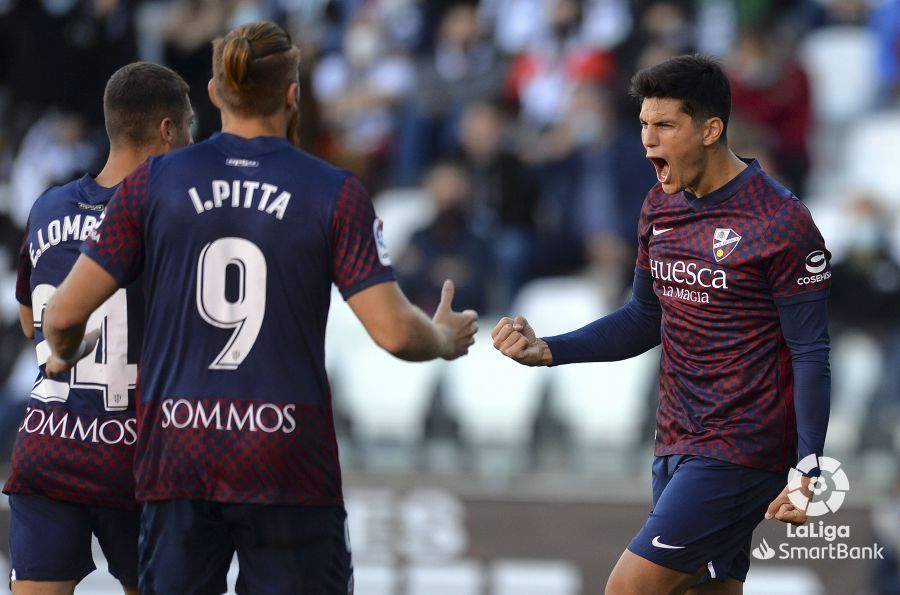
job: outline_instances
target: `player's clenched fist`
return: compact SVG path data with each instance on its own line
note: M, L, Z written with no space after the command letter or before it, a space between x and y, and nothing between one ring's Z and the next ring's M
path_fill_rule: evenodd
M449 360L455 359L467 353L469 348L475 341L474 336L478 329L477 320L478 314L473 310L465 310L461 312L452 311L452 302L455 291L454 283L448 279L443 284L440 302L436 310L432 320L444 333L447 347L442 358Z
M548 365L552 364L552 355L545 341L536 337L534 330L523 316L518 316L514 320L508 317L502 317L492 331L493 346L504 355L524 365L533 366Z

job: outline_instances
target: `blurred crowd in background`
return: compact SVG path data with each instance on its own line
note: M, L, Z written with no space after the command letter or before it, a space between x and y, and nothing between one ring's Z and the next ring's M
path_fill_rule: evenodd
M681 53L698 52L719 57L732 81L733 110L727 139L739 155L756 158L810 207L833 253L832 333L835 392L829 445L840 454L881 453L895 466L900 439L900 222L900 0L0 0L0 411L0 441L10 444L35 372L32 347L21 336L14 297L15 260L31 203L45 188L100 169L107 150L100 102L105 81L116 68L139 59L167 64L189 81L196 118L194 140L203 140L219 128L218 114L207 98L212 38L244 22L270 18L286 25L302 52L302 148L359 175L386 222L385 232L401 286L426 312L436 307L444 277L457 283L456 308L478 308L485 328L501 313L514 313L526 288L549 278L584 279L613 307L625 299L633 270L637 219L643 198L656 179L641 146L637 104L626 93L634 72ZM654 408L651 395L642 411L649 423ZM424 436L442 424L430 417Z

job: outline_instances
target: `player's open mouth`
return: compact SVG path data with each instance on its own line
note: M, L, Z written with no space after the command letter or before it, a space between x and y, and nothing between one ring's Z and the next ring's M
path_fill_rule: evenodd
M657 178L659 182L664 183L668 181L671 168L665 159L657 157L648 157L655 169Z

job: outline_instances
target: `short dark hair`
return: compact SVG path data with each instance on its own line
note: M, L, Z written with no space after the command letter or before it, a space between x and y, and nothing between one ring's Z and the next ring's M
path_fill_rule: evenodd
M699 55L681 55L640 71L631 79L630 94L641 102L647 98L669 98L682 100L682 110L696 121L718 116L723 122L723 140L725 136L731 109L731 90L729 81L718 61L711 57Z
M112 144L123 143L134 146L145 146L153 142L154 134L163 118L171 118L179 127L189 105L187 97L189 87L182 77L167 67L146 62L135 62L122 67L113 74L107 83L103 98L103 105L106 129Z

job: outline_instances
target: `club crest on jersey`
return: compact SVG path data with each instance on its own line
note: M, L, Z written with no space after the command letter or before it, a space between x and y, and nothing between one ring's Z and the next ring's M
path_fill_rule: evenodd
M729 256L734 250L742 238L734 230L729 228L725 229L721 228L717 228L714 233L713 250L715 261L720 262Z

